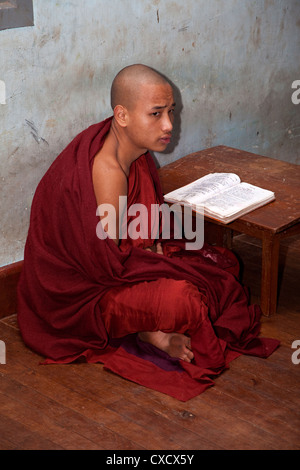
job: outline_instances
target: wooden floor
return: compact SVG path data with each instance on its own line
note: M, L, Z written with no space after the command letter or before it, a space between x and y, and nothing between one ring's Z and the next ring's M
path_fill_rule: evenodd
M243 356L232 362L230 368L215 380L215 385L199 396L185 403L127 381L104 370L101 364L90 365L86 364L39 366L40 358L24 346L19 334L16 315L0 319L0 339L6 343L7 353L6 364L0 366L0 449L52 449L167 450L228 449L300 449L300 365L293 364L291 358L294 351L291 347L293 340L300 340L300 242L294 239L284 242L281 252L281 264L285 263L280 290L278 314L270 318L263 317L262 334L280 339L281 347L267 360ZM242 258L247 268L244 273L244 279L251 288L252 298L257 299L259 293L260 263L260 251L259 242L240 236L235 238L234 249Z

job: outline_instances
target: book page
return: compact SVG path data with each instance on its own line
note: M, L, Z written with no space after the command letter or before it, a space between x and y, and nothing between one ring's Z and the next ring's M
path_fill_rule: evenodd
M274 192L260 188L247 183L241 183L233 188L226 190L221 195L209 198L205 201L204 205L211 213L218 214L222 216L229 216L243 209L254 206L262 201L271 201L274 197Z
M232 187L240 183L240 178L235 173L211 173L191 183L165 195L165 200L170 201L176 201L187 202L194 205L198 205L200 204L209 197L220 192L227 188Z

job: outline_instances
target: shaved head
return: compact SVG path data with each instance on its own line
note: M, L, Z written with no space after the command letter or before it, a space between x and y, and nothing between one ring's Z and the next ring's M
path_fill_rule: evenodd
M111 89L111 106L113 110L118 105L124 106L128 109L133 109L138 98L140 88L145 85L170 85L166 78L164 78L161 74L150 67L140 64L134 64L126 67L119 72L113 81Z

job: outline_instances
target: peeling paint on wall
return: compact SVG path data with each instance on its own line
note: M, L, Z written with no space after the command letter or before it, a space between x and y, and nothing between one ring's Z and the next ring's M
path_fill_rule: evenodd
M39 144L42 142L46 143L48 146L49 144L44 138L40 136L38 131L33 121L28 121L30 120L25 119L25 122L26 124L29 128L31 132L30 132L36 142Z

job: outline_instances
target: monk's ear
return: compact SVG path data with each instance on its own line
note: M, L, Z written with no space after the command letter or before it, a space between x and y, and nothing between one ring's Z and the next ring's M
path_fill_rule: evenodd
M122 127L126 127L127 125L127 108L121 105L117 105L114 109L114 117L118 124Z

